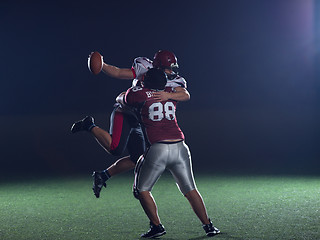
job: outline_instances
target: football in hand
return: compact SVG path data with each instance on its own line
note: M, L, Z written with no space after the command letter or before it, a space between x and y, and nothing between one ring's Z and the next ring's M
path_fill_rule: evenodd
M88 67L91 72L96 75L100 73L102 69L103 65L103 58L101 54L99 52L95 51L90 54L88 60Z

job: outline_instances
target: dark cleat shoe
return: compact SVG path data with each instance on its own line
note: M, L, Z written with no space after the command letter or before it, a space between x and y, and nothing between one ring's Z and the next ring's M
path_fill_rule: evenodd
M104 180L102 174L106 174L102 172L98 172L94 171L92 176L93 178L93 187L92 187L94 194L97 197L95 198L99 198L100 197L100 193L103 186L104 187L106 188L106 180Z
M74 123L71 128L71 132L74 133L81 131L91 131L92 128L96 126L94 122L94 118L90 116L86 116L85 118Z
M166 234L166 232L162 224L160 224L157 226L150 222L150 228L147 233L141 234L141 238L153 238L161 236L165 234Z
M214 236L220 233L220 230L218 228L214 227L210 219L209 218L210 223L208 224L206 224L202 225L204 230L205 230L207 236L210 237Z

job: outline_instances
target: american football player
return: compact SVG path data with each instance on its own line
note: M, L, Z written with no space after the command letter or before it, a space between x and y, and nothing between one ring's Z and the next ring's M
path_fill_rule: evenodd
M139 159L135 170L134 195L140 202L144 210L150 221L150 230L140 236L144 238L151 238L158 237L166 233L158 215L156 203L151 193L152 188L162 174L166 169L170 171L174 178L181 192L191 204L192 208L202 223L207 236L213 236L221 232L214 226L209 218L202 198L196 187L193 176L190 151L184 140L184 135L178 125L175 113L176 109L177 101L170 99L160 102L153 96L157 93L162 92L172 93L172 87L168 87L166 75L161 69L153 68L146 73L144 80L143 87L137 86L128 90L125 97L125 103L136 108L140 114L142 122L145 128L146 136L148 142L150 146L144 155Z
M99 198L102 187L106 187L106 181L111 177L120 173L133 169L139 157L145 152L146 148L145 141L142 129L135 112L134 109L126 107L122 104L125 91L116 98L117 103L111 115L110 122L110 128L109 132L95 125L93 117L88 116L81 120L74 123L71 129L72 133L85 130L91 132L102 147L108 152L114 155L121 155L126 147L130 155L119 159L113 164L103 171L95 171L93 174L93 191L96 197ZM156 93L154 96L157 101L162 101L170 99L181 101L186 101L190 99L190 95L186 88L186 82L184 78L178 75L176 70L178 67L177 59L174 53L166 50L160 50L155 55L153 61L145 57L139 57L135 59L131 68L119 68L104 62L102 71L109 76L120 79L133 79L132 86L141 86L143 81L144 75L150 68L158 68L164 70L168 76L167 86L172 87L175 91Z

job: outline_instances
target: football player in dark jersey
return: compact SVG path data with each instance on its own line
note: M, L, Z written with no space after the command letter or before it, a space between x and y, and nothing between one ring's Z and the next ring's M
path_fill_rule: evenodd
M174 90L169 87L165 87L167 81L166 74L160 69L153 68L147 72L144 81L144 87L137 86L128 90L125 97L125 103L136 108L140 115L145 131L147 140L150 146L144 155L138 161L135 171L134 194L141 204L150 221L150 230L146 233L140 236L144 238L151 238L158 237L166 233L158 215L156 203L151 193L152 188L162 174L166 169L170 171L174 178L182 194L187 198L196 214L202 223L207 236L213 236L221 232L214 226L208 216L205 205L201 196L197 189L193 176L191 157L188 146L184 143L184 135L178 125L175 113L176 109L177 101L169 99L164 101L157 101L154 97L155 93L164 92L170 93Z
M106 182L110 177L129 170L134 169L136 163L138 159L145 151L146 147L143 133L141 128L141 124L137 120L134 110L117 103L111 115L110 122L110 128L109 132L95 125L93 117L88 116L81 120L74 123L71 129L72 133L85 130L91 132L99 143L105 150L113 155L120 156L127 147L130 155L119 159L113 164L103 171L95 171L93 174L94 181L93 186L93 191L96 197L99 198L102 187L106 186ZM172 52L165 50L160 50L155 54L153 62L145 57L139 57L135 59L132 68L120 68L103 62L102 71L109 76L120 79L133 79L132 86L140 86L145 74L149 69L154 67L162 69L167 73L170 79L167 82L167 86L175 89L170 93L160 93L154 97L159 101L173 99L179 101L186 101L190 99L190 95L186 89L186 81L182 77L178 75L176 70L178 66L176 57ZM117 101L121 102L125 92L123 92L117 97Z

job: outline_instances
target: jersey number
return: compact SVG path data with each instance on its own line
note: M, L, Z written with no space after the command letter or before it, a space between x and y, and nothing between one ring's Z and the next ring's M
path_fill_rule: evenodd
M153 121L161 121L164 117L169 120L174 120L175 118L175 108L173 103L171 102L167 102L163 105L162 103L158 102L154 103L149 107L149 119Z

